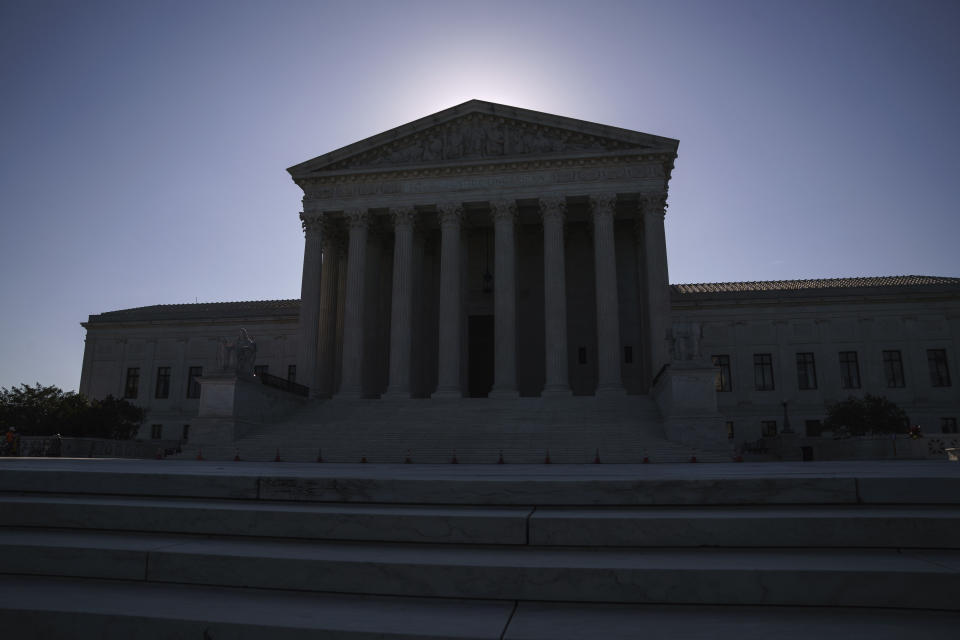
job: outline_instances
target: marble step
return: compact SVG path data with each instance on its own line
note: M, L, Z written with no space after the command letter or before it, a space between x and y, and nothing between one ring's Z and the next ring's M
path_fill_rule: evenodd
M26 640L74 639L79 638L158 640L185 638L220 640L227 638L269 638L273 640L375 640L424 640L428 639L499 640L514 608L513 602L345 595L139 582L19 576L0 576L0 616L3 638Z
M446 545L310 542L282 540L26 529L0 529L0 573L57 576L371 595L543 601L728 605L891 607L913 609L960 610L955 594L960 588L960 552L940 550L736 549L615 549L605 548L469 547Z
M304 539L459 544L605 547L708 547L960 548L960 508L949 506L915 506L671 507L559 508L338 504L323 504L255 501L25 494L0 496L0 526L132 531Z
M455 455L459 464L497 464L501 456L506 464L543 464L548 453L552 464L593 464L598 455L603 464L637 464L645 458L652 464L688 463L693 456L700 463L731 462L731 453L682 448L662 448L658 446L607 446L590 449L557 447L524 449L483 447L435 448L428 446L402 446L388 447L389 443L382 440L368 446L358 442L331 447L321 438L315 442L289 439L281 441L269 438L259 440L246 440L233 446L186 446L182 453L171 457L190 461L200 455L207 460L232 461L238 455L242 460L267 462L275 460L278 453L283 462L315 462L319 455L327 463L358 463L365 457L368 463L387 464L402 464L409 458L413 464L449 464Z
M855 504L960 504L960 465L944 461L886 462L849 462L611 465L470 465L338 464L159 460L19 459L0 459L0 492L121 495L316 502L444 505L527 506L732 505Z
M640 636L654 640L685 638L724 640L763 638L794 640L836 636L841 629L845 640L901 640L907 636L933 640L954 640L960 615L953 612L855 608L576 604L381 597L133 582L23 576L0 576L0 616L3 620L5 636L22 640L76 638L81 628L86 636L108 640L188 638L270 638L274 640L342 639L357 640L388 638L393 640L454 639L499 640L634 640Z

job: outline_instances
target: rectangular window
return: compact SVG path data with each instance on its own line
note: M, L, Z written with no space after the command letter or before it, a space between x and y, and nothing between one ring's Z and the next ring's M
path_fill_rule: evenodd
M578 363L582 365L587 363L586 351L586 347L578 347Z
M775 389L771 354L754 354L755 389L759 391L767 391Z
M188 384L186 393L186 397L192 399L200 398L201 394L201 386L197 378L203 375L203 366L191 366L188 370Z
M958 433L957 421L956 417L941 417L941 433Z
M711 358L713 366L718 369L715 375L715 391L720 392L730 392L732 389L730 359L728 355L713 355Z
M162 439L163 432L163 428L162 424L151 424L151 439Z
M841 382L842 389L858 389L861 387L857 353L856 351L841 351L839 355Z
M158 367L155 393L155 397L159 399L164 399L169 397L170 381L170 367Z
M882 352L883 358L883 363L887 388L901 388L905 387L905 380L901 352L898 350L886 350Z
M774 419L770 421L761 421L761 435L764 437L773 437L777 436L777 423Z
M807 437L817 437L821 436L823 429L822 420L805 420L805 433Z
M942 349L927 349L929 369L931 382L932 387L947 387L951 386L946 350Z
M124 391L124 399L134 399L138 397L139 381L140 376L139 371L139 367L132 367L127 369Z
M268 374L269 366L267 365L255 365L254 368L254 374L256 377L260 377L264 375Z
M288 382L296 382L296 364L292 364L288 365L287 378Z
M182 442L186 443L188 441L190 426L189 424L184 424L182 428L182 434L181 438Z
M633 364L633 353L632 346L624 346L624 364Z
M799 390L812 390L817 389L817 381L814 354L809 352L796 353L796 359L798 386Z

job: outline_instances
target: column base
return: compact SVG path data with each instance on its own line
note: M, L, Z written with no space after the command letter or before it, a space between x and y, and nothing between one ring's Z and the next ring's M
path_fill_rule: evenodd
M604 385L598 385L594 395L598 397L618 397L627 395L626 390L622 385L616 384L606 384Z
M566 385L558 384L556 385L549 385L544 387L540 394L541 397L570 397L573 395L570 387Z
M463 397L463 393L459 387L445 387L443 388L439 388L431 394L430 399L460 399Z
M498 388L494 387L488 394L488 398L500 399L504 398L508 399L519 398L519 392L514 388Z

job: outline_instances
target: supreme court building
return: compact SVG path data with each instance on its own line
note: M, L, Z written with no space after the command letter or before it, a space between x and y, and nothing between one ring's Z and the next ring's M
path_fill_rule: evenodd
M669 285L664 230L670 179L678 147L678 140L480 101L472 100L288 168L303 193L304 260L300 300L168 305L108 312L90 316L80 392L95 397L111 394L131 398L149 409L143 437L176 437L197 412L200 393L197 381L224 364L217 361L217 344L244 326L257 342L257 373L284 378L307 388L310 402L406 399L657 396L665 420L704 420L711 437L749 439L774 434L793 418L795 428L813 430L829 402L866 392L890 396L930 430L955 431L958 410L957 355L960 351L960 279L928 276L684 285Z

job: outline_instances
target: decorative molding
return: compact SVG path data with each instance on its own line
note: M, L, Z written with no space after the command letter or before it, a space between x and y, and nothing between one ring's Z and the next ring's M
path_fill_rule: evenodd
M493 200L489 202L491 216L494 222L504 221L515 222L518 214L518 208L515 200L499 199L501 200Z
M614 216L617 198L615 194L596 194L589 197L592 214L596 217L607 215Z
M659 191L657 192L640 193L640 205L644 215L659 215L661 219L665 217L667 206L667 191Z
M540 198L538 202L541 220L550 219L558 219L562 222L565 220L567 211L567 202L566 197L560 196L548 196Z
M464 214L462 203L456 202L443 202L437 204L437 210L438 220L441 226L452 225L461 225L463 220Z
M325 224L323 220L322 214L318 212L306 214L302 211L299 215L302 229L307 236L311 236L323 233Z
M348 226L350 229L359 228L368 228L371 221L371 217L367 209L355 208L345 210L344 214L345 214Z
M322 206L322 201L384 195L417 194L434 192L515 188L616 181L653 180L662 186L664 178L662 163L645 161L638 164L638 157L607 157L592 159L564 159L491 165L448 166L417 170L401 170L362 174L300 178L296 183L306 192L303 200L305 209Z
M403 225L414 225L417 220L417 212L415 208L411 206L390 208L390 215L395 227Z

